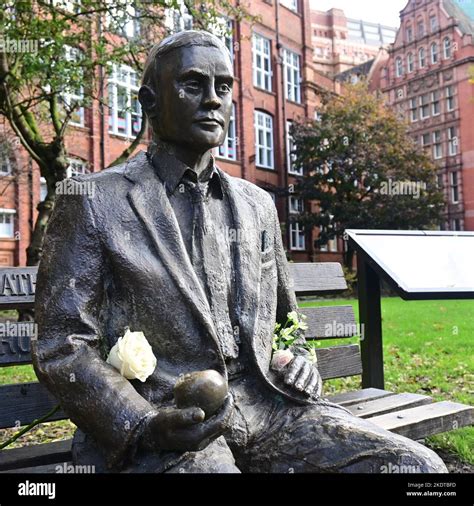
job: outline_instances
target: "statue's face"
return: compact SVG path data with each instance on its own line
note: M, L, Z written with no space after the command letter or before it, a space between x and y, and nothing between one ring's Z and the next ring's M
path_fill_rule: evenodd
M228 129L232 107L232 95L233 73L229 57L218 48L202 46L191 46L172 51L161 60L157 94L157 117L156 126L158 137L165 141L188 146L196 151L204 152L223 143Z

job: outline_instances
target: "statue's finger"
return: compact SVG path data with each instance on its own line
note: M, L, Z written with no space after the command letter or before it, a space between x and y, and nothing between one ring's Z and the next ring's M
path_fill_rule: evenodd
M319 376L318 372L313 369L312 370L311 374L304 388L304 391L309 395L313 393L318 386Z
M169 424L175 427L185 427L199 423L203 421L205 417L205 412L201 408L195 407L190 407L192 408L177 409L170 412L168 419Z
M295 381L295 388L298 390L303 391L305 387L306 384L310 378L312 373L312 367L306 362L304 362L303 366L302 366L298 375Z
M301 356L297 356L290 364L287 371L284 379L285 383L289 385L293 385L294 384L296 379L300 372L301 368L304 364L304 360Z

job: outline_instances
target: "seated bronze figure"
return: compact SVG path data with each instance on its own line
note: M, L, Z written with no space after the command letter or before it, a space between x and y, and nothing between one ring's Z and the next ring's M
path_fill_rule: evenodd
M148 153L141 152L124 164L77 179L94 185L94 195L59 195L48 230L37 281L36 312L40 333L33 350L34 369L78 427L73 444L74 463L95 465L97 471L148 472L379 472L388 463L414 467L421 472L446 472L446 467L434 452L411 440L384 430L321 398L321 380L317 368L301 353L279 372L271 369L273 329L298 307L289 280L276 209L268 193L247 181L229 176L216 165L211 150L224 142L231 114L233 75L231 57L220 39L204 31L183 31L167 38L153 48L148 58L139 97L155 136ZM154 358L134 367L150 370L142 377L122 365L126 340L138 349L151 350ZM192 400L197 390L205 397L218 399L215 404ZM201 376L182 376L210 370ZM188 383L175 387L184 377Z

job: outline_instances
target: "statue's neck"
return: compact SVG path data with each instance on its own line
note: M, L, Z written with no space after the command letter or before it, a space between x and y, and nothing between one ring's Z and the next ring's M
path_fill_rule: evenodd
M191 169L196 172L198 176L208 167L212 156L212 151L211 149L203 153L193 151L188 146L184 146L171 143L159 139L155 139L149 148L150 155L152 155L159 151L164 151L170 155L175 157Z

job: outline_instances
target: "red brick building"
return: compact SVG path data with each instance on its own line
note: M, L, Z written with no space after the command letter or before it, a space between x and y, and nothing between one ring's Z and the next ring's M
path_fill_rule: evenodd
M315 68L322 73L332 77L353 67L371 60L376 57L381 47L386 47L395 40L396 28L386 26L361 20L347 18L341 9L331 9L326 12L315 10L311 11L312 39L314 50L314 58Z
M439 185L444 188L447 206L441 228L451 230L474 230L474 85L469 82L469 72L474 66L474 19L468 3L461 0L410 0L401 12L401 25L386 62L382 63L380 83L373 84L374 89L381 89L387 96L389 103L396 107L409 123L415 141L430 154L437 164Z
M292 121L315 117L322 87L332 88L333 82L315 73L313 62L312 33L309 0L252 1L252 14L259 14L262 20L251 27L248 22L227 21L232 27L232 37L226 37L225 41L233 56L236 79L234 87L234 112L226 143L216 151L218 164L229 174L250 180L273 194L282 222L288 225L288 216L302 210L305 204L294 195L288 200L281 192L291 186L300 171L292 166L290 153L291 141L287 133ZM140 127L141 113L136 97L140 78L129 68L122 66L109 75L104 91L110 107L101 107L97 101L89 108L78 112L68 132L67 147L71 163L71 173L99 171L108 166L129 144ZM27 154L19 147L11 150L3 149L0 179L0 265L20 265L24 263L42 187L38 170ZM295 260L308 260L314 255L312 235L295 223L284 227L284 236L291 258ZM189 29L193 21L184 13L173 12L170 18L170 29ZM6 141L11 146L16 143L13 137ZM124 99L130 110L123 110Z

